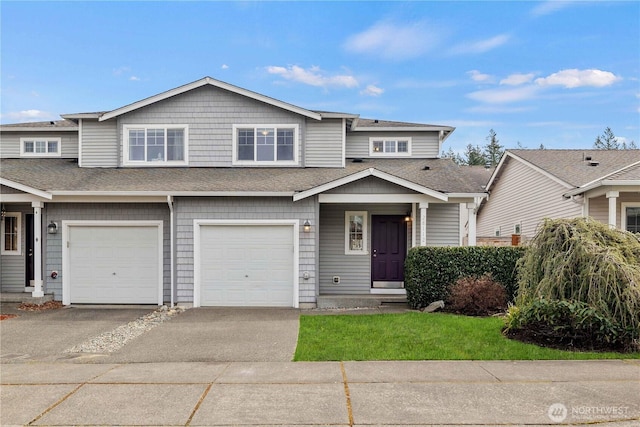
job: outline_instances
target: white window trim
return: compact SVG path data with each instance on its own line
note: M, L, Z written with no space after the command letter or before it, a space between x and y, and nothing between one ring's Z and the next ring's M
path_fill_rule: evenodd
M2 255L22 255L22 214L19 212L6 212L1 225L2 229L0 234L1 238L2 246L0 247L0 251ZM18 230L17 237L17 250L5 250L5 221L7 217L12 217L17 218L17 226Z
M369 255L368 246L368 211L345 211L345 223L344 227L345 239L345 255ZM363 218L362 230L363 236L363 246L362 250L350 250L350 216L362 216Z
M620 216L621 230L627 230L627 226L626 219L627 218L626 211L627 208L640 208L640 203L638 202L623 202L622 204L621 202Z
M369 137L369 155L373 157L406 157L411 156L412 148L412 137ZM397 141L407 141L407 152L398 153L397 151L392 153L382 152L375 152L373 146L373 141L383 141L383 146L386 146L386 141L396 141L396 150L397 148Z
M232 165L248 165L271 166L283 166L298 165L299 161L299 155L298 157L300 143L299 138L299 124L249 124L236 124L232 125L232 135L233 149ZM247 129L252 127L255 131L258 128L264 128L277 129L281 128L286 129L294 128L294 159L291 161L260 161L238 160L238 143L237 139L238 133L238 129ZM274 150L277 149L277 142L274 147Z
M61 157L61 151L62 139L59 137L20 137L20 157ZM25 151L25 142L34 142L34 150L35 148L35 142L38 141L47 141L45 142L53 141L57 142L57 152L51 152L39 153L33 152L33 153ZM48 150L48 143L47 148Z
M522 224L520 221L519 223L515 223L513 229L513 234L519 235L522 234ZM519 231L518 229L519 227Z
M185 124L127 124L123 126L122 136L123 146L123 155L122 162L123 166L150 167L160 167L183 166L188 165L189 149L189 126ZM165 135L167 129L184 129L184 160L180 161L169 161L165 160L161 161L133 161L129 160L129 129L145 129L145 135L147 129L165 129ZM165 137L165 146L166 148L167 141Z
M494 232L494 237L501 237L501 228L499 227L495 227Z

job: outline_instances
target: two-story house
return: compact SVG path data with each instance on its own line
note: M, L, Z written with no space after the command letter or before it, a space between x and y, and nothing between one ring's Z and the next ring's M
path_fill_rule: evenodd
M485 194L481 185L453 162L437 156L454 127L363 119L354 114L308 110L207 77L111 111L62 115L61 121L0 126L2 238L0 285L2 292L31 292L35 297L47 293L66 304L80 303L145 304L182 303L197 306L267 306L314 307L323 295L404 294L403 267L408 248L418 245L459 246L468 221L470 245L475 243L475 206Z

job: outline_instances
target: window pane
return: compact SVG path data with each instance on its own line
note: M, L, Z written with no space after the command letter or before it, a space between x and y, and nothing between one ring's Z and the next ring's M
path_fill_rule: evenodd
M388 153L394 153L396 150L396 141L385 141L385 152Z
M627 231L636 233L640 233L640 207L631 207L626 209L626 227Z
M184 129L167 129L167 160L177 160L181 161L184 160Z
M257 131L257 161L274 161L274 129L270 128L258 128Z
M360 251L364 250L363 245L363 217L360 215L354 215L349 217L349 250L356 251Z
M35 144L36 144L35 147L36 148L35 152L38 153L46 153L46 141L36 141Z
M3 243L5 251L18 251L18 218L14 216L8 216L4 218L4 227L3 231L4 235L4 241Z
M254 129L238 129L238 160L247 160L254 161Z
M24 144L24 152L27 153L34 153L34 141L25 141Z
M384 142L382 141L373 141L373 151L376 152L383 152L384 146Z
M48 141L47 146L48 144L47 151L49 153L57 153L58 151L58 142L56 141Z
M277 161L289 161L294 160L294 129L278 129L277 134Z
M407 153L408 151L408 141L398 141L397 144L397 151L400 153Z
M129 130L129 161L145 161L144 152L144 143L145 133L144 129L135 129Z
M147 129L147 161L164 161L164 153L165 129Z

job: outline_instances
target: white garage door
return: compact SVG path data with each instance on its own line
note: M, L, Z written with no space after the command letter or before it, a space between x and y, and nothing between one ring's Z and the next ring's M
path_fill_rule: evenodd
M200 225L200 264L199 268L200 298L200 306L221 306L294 307L294 256L293 227L289 225Z
M159 304L159 294L162 284L162 259L158 226L69 226L68 245L68 280L70 303L154 304Z

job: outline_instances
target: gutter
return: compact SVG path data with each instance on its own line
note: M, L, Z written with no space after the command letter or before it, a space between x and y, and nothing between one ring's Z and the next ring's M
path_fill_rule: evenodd
M170 305L172 309L174 306L174 215L173 196L167 194L167 203L169 208L170 214L170 296Z

